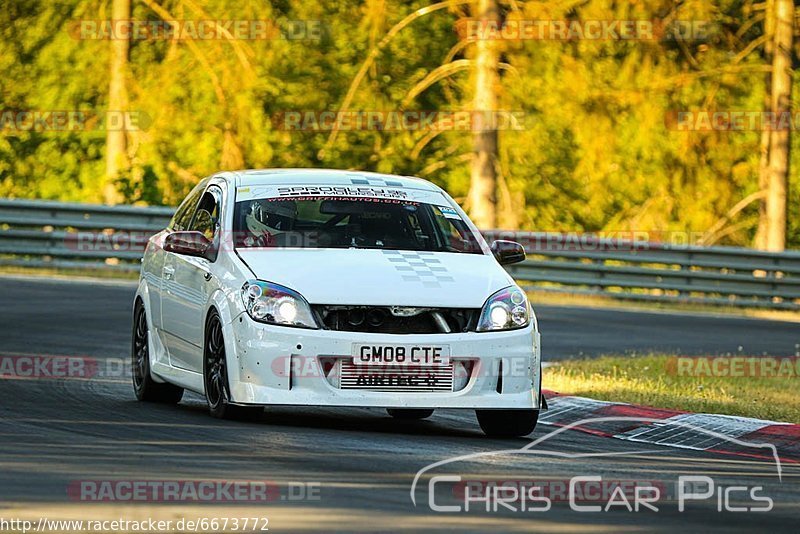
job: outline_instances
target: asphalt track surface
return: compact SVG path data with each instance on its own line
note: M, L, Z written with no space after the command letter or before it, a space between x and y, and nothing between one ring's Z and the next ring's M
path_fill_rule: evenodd
M781 481L774 462L627 442L570 431L553 436L535 447L536 455L511 452L554 430L541 424L528 439L498 440L483 437L471 412L439 411L428 421L403 422L391 419L380 409L268 409L259 420L243 422L216 421L207 415L202 397L187 394L178 407L136 403L127 376L107 376L90 379L0 379L0 519L45 517L82 519L127 518L269 517L269 531L403 531L530 532L534 531L797 532L800 521L800 466L783 464ZM798 324L728 317L629 312L544 306L538 308L545 357L552 360L584 354L664 351L689 354L737 352L740 346L749 354L793 355L800 338ZM27 354L87 356L101 360L128 359L132 285L0 279L0 356ZM543 512L520 511L520 501L488 511L477 506L463 513L438 513L430 510L428 486L432 475L459 474L463 480L482 479L567 481L572 476L600 475L605 480L660 484L670 496L678 476L706 475L714 479L716 492L708 501L691 502L683 513L671 498L657 502L658 513L645 508L631 512L619 505L607 512L576 512L555 497L551 510ZM184 480L258 480L277 485L275 501L268 504L229 503L201 504L141 502L87 503L67 491L78 482L89 480L169 481ZM756 487L775 502L769 513L718 511L720 489L734 486ZM433 496L435 503L464 506L460 493L442 482ZM412 504L411 486L418 471L431 464L460 456L467 457L423 473ZM318 498L293 500L289 487L299 487L318 488ZM730 505L759 506L763 503L733 497ZM468 456L504 450L490 456Z

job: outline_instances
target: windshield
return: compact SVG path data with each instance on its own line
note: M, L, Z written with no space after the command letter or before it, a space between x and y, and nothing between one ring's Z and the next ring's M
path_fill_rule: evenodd
M237 202L234 215L234 233L237 247L362 248L396 250L428 251L483 254L474 235L456 210L449 206L393 199L370 198L314 197L294 197L290 198L256 198Z

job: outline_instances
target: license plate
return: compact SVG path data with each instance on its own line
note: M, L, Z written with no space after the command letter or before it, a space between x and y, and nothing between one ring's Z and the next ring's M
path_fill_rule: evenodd
M447 366L450 361L450 346L379 344L354 344L352 356L354 365L374 365L425 366Z

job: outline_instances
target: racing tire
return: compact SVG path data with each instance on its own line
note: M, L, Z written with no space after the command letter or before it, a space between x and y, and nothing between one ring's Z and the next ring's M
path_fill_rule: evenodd
M217 312L213 311L209 316L206 323L203 358L204 391L210 414L215 418L237 420L252 420L257 418L264 412L262 407L241 406L233 404L231 400L227 368L227 362L221 321Z
M434 413L434 409L387 409L387 413L394 418L404 420L420 420L428 418Z
M145 308L142 302L137 300L134 310L134 316L132 334L131 356L132 372L132 381L135 394L139 401L169 404L177 404L182 399L184 392L183 388L167 383L158 383L153 379L150 371L149 344L149 330Z
M476 410L476 414L480 427L487 436L500 438L523 437L534 431L538 420L539 410L534 409L520 410L515 410Z

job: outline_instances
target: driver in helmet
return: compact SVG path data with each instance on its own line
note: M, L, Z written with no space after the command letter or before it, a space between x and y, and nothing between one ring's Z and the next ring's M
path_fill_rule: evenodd
M297 203L293 200L280 200L260 199L252 202L245 217L245 223L249 233L245 240L246 246L273 246L280 245L281 236L292 230L297 217Z

